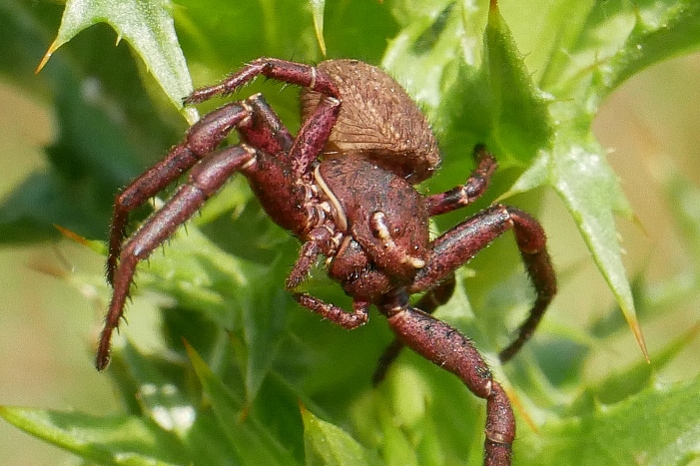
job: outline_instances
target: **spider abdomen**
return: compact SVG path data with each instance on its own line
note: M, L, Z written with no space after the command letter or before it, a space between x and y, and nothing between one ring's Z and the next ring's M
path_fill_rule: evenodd
M430 177L441 161L436 140L424 115L398 83L381 69L360 61L346 59L322 61L315 69L328 75L337 87L342 103L340 113L324 149L325 155L359 155L415 184ZM321 94L304 88L301 95L302 121L306 120L318 105Z

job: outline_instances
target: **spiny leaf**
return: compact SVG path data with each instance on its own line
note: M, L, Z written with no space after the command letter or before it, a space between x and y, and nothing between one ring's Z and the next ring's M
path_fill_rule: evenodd
M484 48L486 52L486 63L482 70L485 75L483 79L490 89L492 113L491 129L487 142L494 141L493 149L497 153L507 154L525 163L529 163L541 148L548 146L554 133L554 125L548 116L547 100L544 95L533 83L512 35L496 6L496 2L492 2L489 11L488 21L484 37Z
M636 24L624 46L610 61L608 69L611 73L608 89L614 89L621 83L632 75L653 64L674 56L696 50L700 47L700 3L693 0L672 1L668 0L662 2L663 7L656 2L648 1L635 3Z
M152 73L172 103L177 108L182 108L182 99L192 91L192 84L184 57L178 43L170 10L171 6L169 0L125 0L117 2L106 0L68 0L57 36L49 48L38 67L37 72L41 70L54 52L84 29L97 23L104 22L113 27L117 33L117 43L123 38L128 41L144 61L148 70ZM198 119L195 109L184 109L183 113L191 124Z
M561 128L557 134L557 145L550 151L542 151L540 158L529 170L524 173L505 196L531 189L545 182L553 186L568 208L593 256L595 261L616 297L624 316L631 328L644 355L648 359L646 345L636 317L634 303L630 286L622 261L615 221L614 213L631 216L631 209L620 188L618 180L607 163L598 144L593 141L586 145L580 145L582 138L574 136L575 131L570 128Z

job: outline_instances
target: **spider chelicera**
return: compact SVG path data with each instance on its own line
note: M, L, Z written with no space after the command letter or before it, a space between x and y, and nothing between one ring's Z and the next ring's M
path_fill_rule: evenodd
M118 326L137 264L167 239L236 173L244 175L269 217L302 241L299 257L284 285L301 305L343 328L352 329L367 323L370 304L386 316L397 339L381 359L374 381L379 381L404 344L432 362L458 376L472 393L487 400L484 465L510 465L515 422L509 399L470 340L454 328L429 314L451 297L455 271L504 232L512 229L527 271L536 292L536 300L516 339L499 354L503 363L513 357L532 334L556 291L556 279L546 247L545 233L535 218L517 209L496 203L432 240L429 236L429 218L469 205L485 192L497 163L483 145L473 150L477 165L464 184L443 193L423 196L413 186L431 176L441 160L437 143L424 116L402 88L382 70L357 60L327 60L315 66L268 58L253 61L218 84L196 90L184 102L196 104L218 95L230 94L259 75L301 87L302 125L296 136L291 135L260 93L210 112L189 129L183 141L171 149L166 157L132 182L116 198L110 233L107 277L114 290L97 354L96 367L102 371L109 363L111 334ZM321 255L326 258L327 273L354 300L351 313L306 293L294 293ZM162 207L151 215L123 244L129 213L155 195L188 170L188 179ZM240 144L219 148L222 142L233 129L239 133ZM424 292L415 307L409 304L409 295Z

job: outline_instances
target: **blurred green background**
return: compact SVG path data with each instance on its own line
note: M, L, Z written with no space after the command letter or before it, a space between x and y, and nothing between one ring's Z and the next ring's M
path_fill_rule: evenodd
M86 288L82 294L58 278L70 270L100 272L103 258L66 240L42 245L3 247L0 251L0 404L89 411L98 414L116 409L107 379L92 368L92 348L105 309ZM643 272L650 283L666 281L672 276L682 281L686 248L668 210L675 199L664 190L664 175L672 166L694 185L700 187L700 130L700 54L664 62L629 80L606 102L596 121L596 134L603 145L612 151L609 158L639 219L639 225L622 220L618 222L626 254L626 265L631 277ZM556 321L582 328L614 307L613 298L597 269L587 260L588 252L560 202L551 194L540 217L549 235L551 251L559 268L566 272L556 310ZM3 164L0 196L5 196L34 170L46 165L42 150L54 136L52 104L23 94L9 83L0 81L0 152ZM0 465L55 465L70 461L71 456L23 433L3 422L0 426ZM698 299L677 303L667 317L642 324L651 353L698 321ZM622 362L642 357L630 332L623 332L614 346L602 348L588 371L601 375L615 370ZM662 375L669 380L689 380L700 368L697 357L700 347L698 341L686 348ZM138 306L133 306L125 332L145 332L150 315ZM28 72L26 80L38 79ZM378 318L372 324L384 325Z

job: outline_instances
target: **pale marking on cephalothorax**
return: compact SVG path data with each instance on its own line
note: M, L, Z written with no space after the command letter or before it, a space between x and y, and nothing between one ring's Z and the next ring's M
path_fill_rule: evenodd
M343 233L347 231L348 225L347 217L343 208L339 200L338 199L328 186L320 173L319 166L314 169L314 176L316 183L321 189L328 200L333 207L333 210L332 214L338 229Z
M386 215L381 211L377 211L372 214L371 225L373 232L384 244L385 249L391 249L396 250L398 247L392 237L386 222ZM400 259L402 263L408 264L416 269L420 269L424 267L426 263L423 259L404 253Z
M386 224L386 217L384 213L379 211L373 213L372 218L372 225L375 229L375 233L378 238L386 242L387 242L387 246L395 247L395 244L391 236L388 228Z

